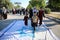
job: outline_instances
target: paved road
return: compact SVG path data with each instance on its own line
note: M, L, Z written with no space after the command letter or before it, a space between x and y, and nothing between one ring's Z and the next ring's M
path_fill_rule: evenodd
M2 33L5 33L2 36L0 36L1 38L0 38L1 40L8 40L9 38L10 40L12 39L15 40L16 37L16 40L21 40L22 39L23 40L25 38L25 40L33 40L34 37L34 40L55 40L56 37L54 37L52 35L55 35L53 34L55 32L53 31L53 33L52 32L50 33L50 30L54 30L55 28L54 29L49 29L49 32L48 29L46 29L45 24L48 26L50 26L49 28L53 28L51 27L52 24L55 24L53 23L53 20L51 25L48 25L51 22L51 20L48 21L48 19L45 19L43 21L44 22L41 26L36 28L36 32L35 33L33 33L32 29L31 29L31 27L29 23L29 26L27 26L27 28L26 28L26 26L23 24L23 21L20 21L21 17L22 17L22 20L24 16L20 16L20 15L15 15L14 16L10 14L10 15L9 14L7 20L11 20L12 19L13 20L14 19L14 21L12 23L9 23L11 25L7 26L7 28L1 31ZM8 27L11 26L13 24L13 26L12 27ZM3 31L6 30L5 32L2 32ZM6 30L6 29L9 29L9 30ZM48 23L48 22L50 22ZM44 23L46 23L44 24ZM20 26L22 26L20 27ZM25 29L27 29L25 30ZM22 30L24 30L22 31ZM21 34L21 33L23 33ZM25 36L23 37L23 36ZM17 18L17 19L16 18ZM16 23L15 22L16 22ZM30 23L30 22L29 22ZM15 23L15 24L14 23ZM47 23L48 23L48 24ZM23 25L22 24L23 24ZM51 33L52 33L52 34ZM56 33L55 33L56 34ZM12 34L12 35L11 34ZM57 35L56 35L57 36ZM21 38L20 38L21 37Z
M0 31L7 27L8 25L14 21L15 20L0 20Z
M60 38L60 24L48 18L44 18L44 22L48 28L50 28L57 37Z
M15 20L23 19L25 17L21 15L21 16L18 14L14 15L12 14L8 14L7 19L5 20L0 20L0 31L5 28L11 23ZM22 18L21 19L21 17L22 17Z
M17 20L13 22L8 26L9 27L1 31L1 33L4 34L0 36L0 40L55 40L56 39L57 40L50 30L47 29L43 23L41 26L36 27L35 33L34 34L33 28L32 28L30 23L31 23L29 19L28 22L28 26L26 26L24 25L24 21L22 20ZM12 25L12 26L11 27L11 25Z

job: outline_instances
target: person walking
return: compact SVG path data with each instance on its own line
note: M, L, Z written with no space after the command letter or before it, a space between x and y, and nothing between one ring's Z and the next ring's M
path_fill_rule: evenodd
M35 27L37 27L38 21L38 17L36 13L34 11L34 15L32 16L31 23L33 24L31 24L34 29L35 32Z
M21 16L21 9L19 9L19 13Z
M42 23L44 11L42 7L41 6L38 14L39 20L39 25L43 24Z
M34 15L34 11L38 16L38 11L36 7L34 7L33 9L33 13Z
M28 9L26 9L25 12L25 14L29 15L28 14Z
M25 8L22 9L23 15L25 15Z
M7 19L7 10L4 6L2 10L3 14L3 18L6 19Z
M16 9L14 7L12 10L13 15L14 14L16 14Z
M24 18L24 23L27 27L28 23L28 14L26 14Z
M33 11L31 7L29 10L29 18L32 18L33 15Z

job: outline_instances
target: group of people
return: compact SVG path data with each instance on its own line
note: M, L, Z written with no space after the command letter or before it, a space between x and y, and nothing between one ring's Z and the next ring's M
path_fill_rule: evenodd
M42 23L42 22L44 15L44 11L42 7L40 7L40 10L35 9L37 8L31 9L29 11L29 15L30 13L29 17L31 20L31 25L34 29L35 32L35 27L37 27L38 23L38 19L39 21L39 27ZM28 14L26 14L24 18L24 22L27 27L28 24Z
M24 8L17 8L19 9L13 8L12 11L13 14L18 14L23 15L21 14L25 15L26 9Z
M28 25L28 20L30 17L31 21L31 25L34 29L35 31L35 28L38 24L38 19L39 21L39 27L42 23L42 22L44 15L44 11L42 7L40 7L40 10L37 10L35 6L33 9L31 7L28 12L28 9L23 9L17 12L21 13L20 14L21 16L22 11L25 16L24 19L25 23L24 21L25 25ZM0 17L3 16L5 20L7 17L7 11L5 7L4 6L2 10L0 10ZM13 10L13 14L15 14L15 11L17 10L13 9L12 12ZM29 13L29 18L28 16Z

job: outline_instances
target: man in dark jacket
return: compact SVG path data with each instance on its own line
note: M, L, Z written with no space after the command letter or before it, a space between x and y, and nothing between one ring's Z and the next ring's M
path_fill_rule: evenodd
M29 10L29 15L30 13L29 17L32 18L33 14L33 11L31 7Z
M38 16L40 21L39 24L40 26L42 23L44 11L41 6L39 12Z

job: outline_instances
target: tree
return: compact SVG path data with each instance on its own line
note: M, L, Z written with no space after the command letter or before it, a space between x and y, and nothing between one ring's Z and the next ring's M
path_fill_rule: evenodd
M39 7L45 7L46 6L46 2L45 1L47 0L33 0L29 1L29 3L28 8L31 4L32 7L36 6L39 10Z
M56 8L58 8L59 10L60 6L60 0L49 0L49 5L48 5L51 9L51 7Z
M11 0L0 0L0 5L3 5L0 7L4 7L3 6L7 8L12 8L13 6L13 4L9 1Z
M14 6L11 2L8 6L8 9L12 9Z
M32 5L30 3L27 7L27 9L32 8Z
M16 5L15 8L20 8L20 5Z

